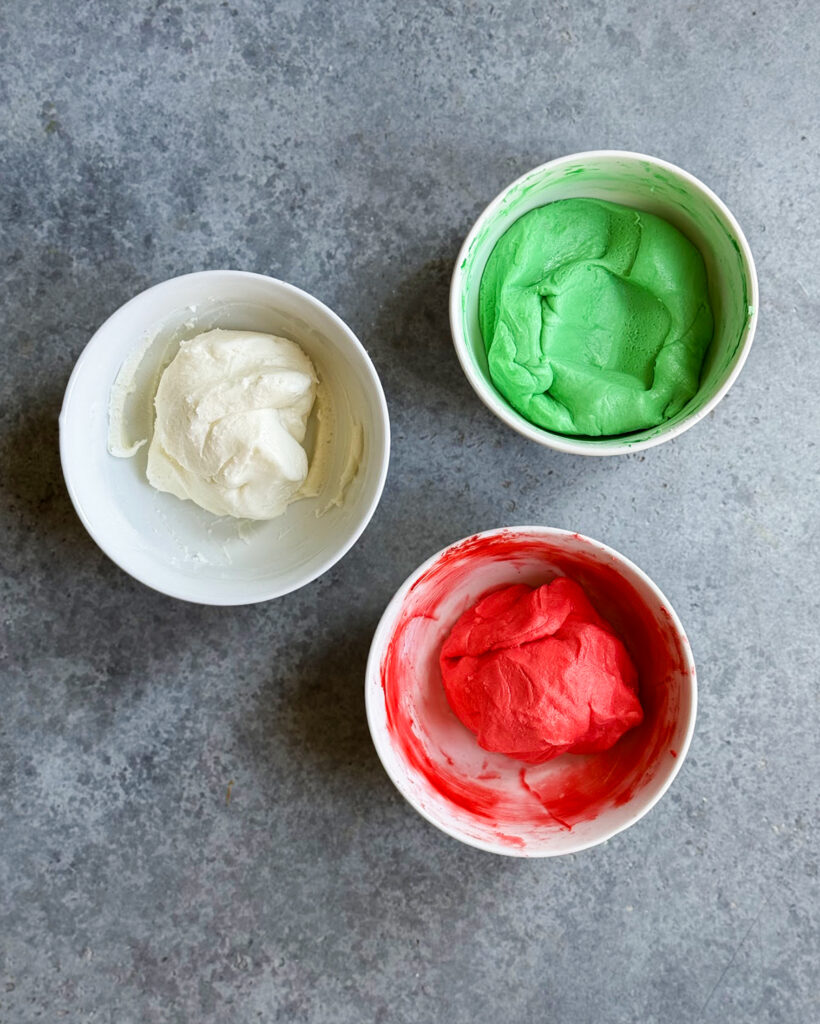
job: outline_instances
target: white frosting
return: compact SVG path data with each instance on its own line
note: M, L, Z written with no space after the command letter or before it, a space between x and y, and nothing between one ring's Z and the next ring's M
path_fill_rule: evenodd
M254 332L212 330L181 343L179 351L162 375L155 398L156 420L148 453L147 476L153 487L192 501L216 515L265 520L280 516L299 493L308 475L308 458L302 444L316 395L317 375L309 358L294 341Z

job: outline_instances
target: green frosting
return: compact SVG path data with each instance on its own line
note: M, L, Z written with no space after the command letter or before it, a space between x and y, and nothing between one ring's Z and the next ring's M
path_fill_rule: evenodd
M655 426L677 414L697 391L701 367L714 330L704 262L696 247L669 223L657 216L607 201L581 198L557 201L528 212L513 223L492 250L480 283L479 318L493 384L512 406L532 423L552 431L575 435L615 435Z

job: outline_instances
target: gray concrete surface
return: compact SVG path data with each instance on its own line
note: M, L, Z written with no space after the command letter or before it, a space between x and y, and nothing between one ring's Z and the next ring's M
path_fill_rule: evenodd
M0 1022L439 1022L808 1022L818 1019L817 492L818 448L818 34L812 1L443 4L121 0L76 4L10 0L0 11L2 342L0 481L2 492L2 698L0 716ZM56 417L70 367L98 323L138 289L181 272L213 267L247 268L291 280L329 302L363 338L383 378L394 423L393 462L383 502L360 544L333 571L298 594L267 605L223 611L174 603L130 580L96 549L71 509L58 468ZM640 563L670 596L689 631L700 668L701 708L692 752L670 794L643 822L603 847L555 862L512 862L462 847L425 824L391 788L366 733L361 683L369 639L383 607L406 573L444 543L481 528L526 521L571 527L607 541ZM649 151L690 168L727 200L750 237L762 282L758 338L742 377L720 408L688 435L645 455L598 461L549 454L504 429L473 397L452 355L446 315L447 277L461 238L486 201L523 170L565 152L609 146Z

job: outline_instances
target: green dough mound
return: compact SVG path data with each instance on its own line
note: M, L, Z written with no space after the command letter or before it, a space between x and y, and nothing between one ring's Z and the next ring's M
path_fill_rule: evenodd
M534 425L567 435L611 436L653 427L676 415L697 391L702 364L714 330L704 262L698 249L672 225L656 216L612 202L581 198L557 201L533 210L516 220L495 245L480 281L479 318L493 384L512 406Z

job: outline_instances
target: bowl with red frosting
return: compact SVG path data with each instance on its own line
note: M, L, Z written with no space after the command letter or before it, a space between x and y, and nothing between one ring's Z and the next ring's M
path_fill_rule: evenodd
M604 544L572 532L538 526L522 526L489 531L461 540L433 556L406 580L387 607L373 638L366 674L366 708L371 735L386 772L409 803L435 826L465 843L503 855L538 857L572 853L603 842L638 821L664 794L680 768L692 737L696 711L696 674L690 646L679 619L658 587L635 564Z

